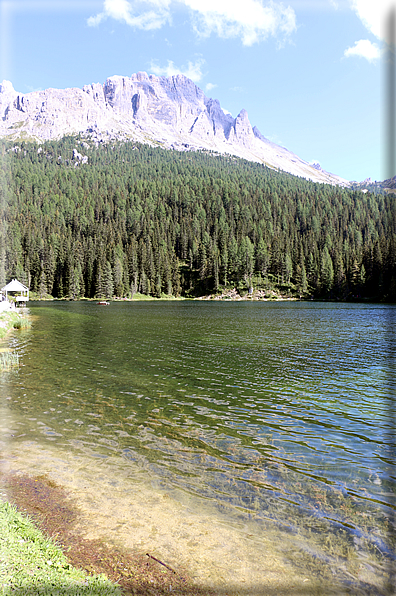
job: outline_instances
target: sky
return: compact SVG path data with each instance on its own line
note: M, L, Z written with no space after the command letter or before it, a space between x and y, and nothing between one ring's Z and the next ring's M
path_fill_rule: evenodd
M256 125L264 136L310 162L318 162L322 168L349 180L382 180L390 176L386 155L387 142L386 101L386 27L388 12L396 6L395 0L207 0L0 0L0 80L10 80L17 92L26 93L39 89L77 87L96 82L104 83L112 74L128 76L139 71L166 76L182 73L189 77L210 97L218 99L222 107L236 117L242 108L246 109L252 126Z

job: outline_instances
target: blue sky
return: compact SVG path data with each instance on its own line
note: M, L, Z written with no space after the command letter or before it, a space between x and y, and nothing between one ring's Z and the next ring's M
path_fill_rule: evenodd
M251 124L256 125L264 136L289 149L307 161L318 161L324 169L350 180L383 179L389 174L385 170L384 68L383 59L385 16L396 0L292 0L283 2L262 0L99 0L1 0L0 5L0 80L10 80L18 92L26 93L36 89L78 87L94 82L103 82L113 74L128 75L140 71L167 76L181 72L188 76L211 97L219 99L221 105L235 117L243 107L247 110Z

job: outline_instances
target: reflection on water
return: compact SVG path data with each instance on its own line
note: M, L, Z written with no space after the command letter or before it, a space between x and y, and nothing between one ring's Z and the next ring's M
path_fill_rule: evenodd
M131 546L155 549L160 557L191 567L197 578L212 584L243 587L250 594L259 593L259 586L284 586L286 573L290 588L305 585L327 593L384 594L394 549L389 513L393 503L393 479L389 451L389 427L386 364L388 346L387 317L393 307L365 305L162 302L158 303L114 303L104 310L91 303L36 304L31 310L35 318L33 329L14 335L10 341L22 356L22 369L2 379L3 432L5 453L18 456L9 466L49 473L77 493L87 515L95 511L96 523L91 523L91 532L106 528L108 535Z

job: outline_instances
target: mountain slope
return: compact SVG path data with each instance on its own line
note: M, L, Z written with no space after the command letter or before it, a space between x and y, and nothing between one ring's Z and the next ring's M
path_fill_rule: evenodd
M187 150L205 149L230 154L318 182L349 186L349 182L308 163L286 149L271 142L263 136L257 128L251 126L246 110L242 109L236 118L223 111L218 100L209 98L189 79L183 75L159 77L140 72L129 77L112 76L102 85L98 83L64 90L50 89L24 94L16 92L10 82L4 80L0 87L0 136L10 139L28 139L41 141L61 138L66 135L81 133L88 135L98 143L110 139L132 140L161 146L168 149Z
M152 296L171 295L200 296L235 288L244 293L252 286L269 296L274 291L291 295L343 299L361 297L396 299L396 239L392 197L318 184L227 155L212 155L207 152L187 152L171 151L138 143L110 142L95 147L84 141L69 137L41 144L6 142L2 146L7 153L7 167L0 168L0 188L7 189L0 204L3 224L0 239L0 283L16 278L44 297L48 293L59 298L127 296L136 291Z

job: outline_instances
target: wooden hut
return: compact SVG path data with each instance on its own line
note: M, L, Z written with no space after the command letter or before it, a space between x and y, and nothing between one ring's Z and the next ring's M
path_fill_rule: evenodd
M14 295L15 302L20 306L26 303L29 299L29 289L16 279L14 279L1 289L2 293L5 294L5 300L8 301L8 295L10 294Z

